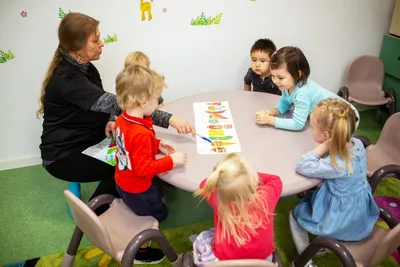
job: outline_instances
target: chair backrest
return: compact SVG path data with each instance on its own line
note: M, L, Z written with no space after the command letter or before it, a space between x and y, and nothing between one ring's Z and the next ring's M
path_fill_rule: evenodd
M354 94L358 95L363 94L383 94L382 87L384 76L384 66L382 62L378 57L369 55L364 55L357 58L351 62L347 70L346 81L346 86L348 87L350 95Z
M391 229L387 235L379 242L372 256L369 265L371 267L379 266L377 265L384 260L399 247L400 247L400 224L398 224L395 228Z
M71 192L68 190L64 190L64 195L66 199L70 206L73 218L75 220L76 224L92 243L99 248L109 254L115 252L109 236L106 229L96 214L83 202L78 198Z
M396 160L395 163L400 165L400 111L390 116L386 122L382 130L378 140L375 147L380 147L391 159Z
M250 259L246 260L227 260L214 262L206 265L206 267L276 267L276 264L272 262L264 260L261 260Z

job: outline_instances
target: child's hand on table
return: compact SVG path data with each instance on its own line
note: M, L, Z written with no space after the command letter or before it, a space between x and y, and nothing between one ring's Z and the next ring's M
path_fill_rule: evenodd
M175 152L171 154L170 155L171 159L172 158L174 166L185 165L187 161L187 155L181 152Z
M258 116L269 115L274 116L278 116L280 113L278 109L274 108L270 110L263 110L256 112L256 117Z
M266 124L273 125L274 123L274 119L275 117L269 114L267 110L262 110L264 111L257 112L256 115L256 122L259 124Z
M163 141L160 141L159 148L160 152L161 152L166 155L170 155L170 154L175 152L175 148L171 145Z
M279 115L279 110L278 110L275 108L274 108L270 110L262 110L255 113L256 117L256 122L259 124L265 124L274 125L275 123L275 116Z

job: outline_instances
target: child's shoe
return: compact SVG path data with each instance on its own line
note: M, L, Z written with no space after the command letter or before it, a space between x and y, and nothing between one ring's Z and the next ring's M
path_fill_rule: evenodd
M148 247L146 248L140 248L137 253L135 257L134 262L136 264L157 264L163 261L165 257L164 253L159 249L151 248L152 247Z

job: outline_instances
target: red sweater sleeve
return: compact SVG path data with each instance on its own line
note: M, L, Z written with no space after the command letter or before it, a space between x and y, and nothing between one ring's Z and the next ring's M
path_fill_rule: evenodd
M258 173L260 181L263 185L263 186L266 190L268 195L268 198L272 199L276 199L276 203L277 203L280 197L282 190L282 182L279 176L268 174L262 173Z
M133 162L133 169L135 169L138 176L152 176L171 170L173 167L173 162L171 156L166 156L155 160L152 150L152 142L154 142L154 136L151 135L151 133L142 133L135 136L132 154Z

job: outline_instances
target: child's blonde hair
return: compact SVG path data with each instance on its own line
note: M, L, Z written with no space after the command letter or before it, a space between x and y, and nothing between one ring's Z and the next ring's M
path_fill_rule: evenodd
M227 238L229 243L232 236L239 247L249 241L251 237L257 234L256 229L260 227L266 228L266 222L260 218L260 213L265 213L267 216L268 210L267 203L263 194L258 188L259 184L259 179L257 174L252 172L248 164L241 155L232 153L220 160L214 168L213 172L206 181L204 187L195 192L194 195L203 199L209 199L215 192L218 208L217 212L220 220L221 230L222 231L220 239L215 241L218 243Z
M347 145L354 133L357 120L355 113L348 103L339 98L331 98L318 102L312 113L316 120L316 122L321 131L326 131L330 133L331 141L329 151L331 162L334 167L338 169L338 166L336 160L336 155L341 156L345 161L348 173L352 173L352 163L351 154L347 146Z
M130 53L126 57L124 66L125 68L128 66L134 64L139 64L148 67L150 66L150 61L148 56L142 52L140 51L134 51Z
M157 93L165 87L163 76L162 76L144 65L134 64L130 65L121 72L119 74L116 79L116 91L117 101L121 109L123 110L141 105L145 101L151 99L152 97L156 97Z

